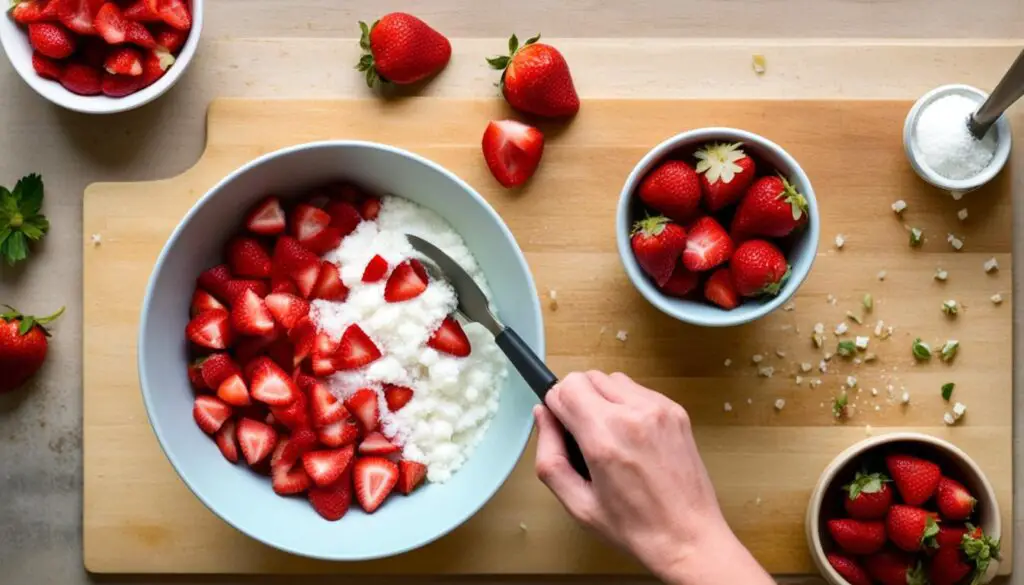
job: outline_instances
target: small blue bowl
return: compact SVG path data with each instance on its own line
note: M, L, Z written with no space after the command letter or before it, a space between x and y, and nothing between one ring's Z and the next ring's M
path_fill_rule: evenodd
M683 132L667 139L647 153L633 169L622 188L616 214L617 245L621 261L629 278L638 291L652 304L664 313L684 322L700 326L719 327L741 325L763 317L784 304L792 297L808 275L816 256L820 230L820 216L813 188L806 174L794 158L777 144L755 133L726 127L710 127ZM770 298L746 299L734 310L725 310L704 301L671 297L660 292L637 262L631 248L631 228L638 218L634 195L643 179L655 166L678 151L688 152L710 142L742 142L745 149L758 161L772 166L792 183L807 199L809 220L806 226L789 248L787 259L791 267L791 274L778 295Z

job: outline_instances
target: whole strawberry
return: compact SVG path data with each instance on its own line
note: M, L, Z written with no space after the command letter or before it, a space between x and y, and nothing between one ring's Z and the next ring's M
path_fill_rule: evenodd
M733 253L730 265L734 285L741 296L752 297L764 294L773 296L778 294L790 273L790 268L782 252L774 245L764 240L750 240L740 245Z
M789 234L807 219L808 204L806 198L801 194L782 176L770 176L759 179L752 184L740 202L731 227L732 236L743 239L752 236L784 237Z
M864 558L864 567L871 577L883 585L928 585L928 581L921 563L905 553L892 551L885 551Z
M631 243L634 254L642 269L655 280L658 286L665 286L670 279L686 244L686 233L684 229L663 216L654 216L637 222L633 229Z
M931 585L955 585L973 573L974 579L970 582L975 583L987 572L992 559L999 559L999 541L983 534L981 528L969 525L954 527L941 527L936 539L938 549L929 563L928 572Z
M68 57L76 50L76 39L72 33L58 23L43 22L30 24L28 28L29 41L33 48L41 54L52 59L63 59Z
M880 521L863 521L848 519L834 519L828 521L827 527L832 538L839 547L844 551L851 554L860 555L872 554L882 549L886 541L886 533L885 524Z
M920 506L930 499L935 492L941 477L940 467L932 462L908 455L894 454L886 457L886 465L890 476L905 504L912 506Z
M889 539L899 548L908 552L916 552L927 546L934 548L934 538L939 532L939 526L932 513L920 508L904 505L893 505L887 513L885 526Z
M45 360L48 349L48 333L45 326L59 317L64 312L63 308L48 317L39 318L22 314L8 305L8 311L0 315L0 393L9 392L19 387L37 372Z
M940 513L945 520L966 520L973 512L977 501L963 485L956 481L943 476L939 481L936 492L936 503Z
M356 68L365 73L368 86L372 87L378 81L400 84L411 84L431 76L444 69L451 57L451 44L447 38L418 18L407 13L396 12L387 14L370 26L363 22L359 23L362 33L359 46L366 52L361 58Z
M699 210L701 195L700 179L695 171L683 161L670 160L661 164L645 177L638 188L637 195L643 203L673 220L683 223L689 222Z
M872 582L866 571L859 565L855 559L836 553L828 553L827 559L831 566L851 585L872 585Z
M883 474L877 473L868 474L857 472L854 481L842 488L848 493L844 501L844 506L847 512L852 518L864 520L875 520L884 518L893 499L892 491L886 483L892 481Z
M695 171L699 173L705 204L711 212L716 212L738 201L755 179L755 163L740 147L741 143L724 144L715 143L707 145L693 154L698 160Z
M540 38L539 34L527 40L521 48L515 34L511 36L509 42L509 55L492 57L487 60L491 67L503 71L500 82L503 95L510 105L520 111L547 117L565 117L574 115L579 111L580 102L567 64L561 53L552 46L537 42Z

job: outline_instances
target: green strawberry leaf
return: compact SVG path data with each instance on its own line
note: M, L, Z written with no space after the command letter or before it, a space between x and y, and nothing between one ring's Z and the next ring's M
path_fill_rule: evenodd
M529 38L524 44L524 46L531 45L537 42L541 38L541 34L539 33L533 37Z
M510 57L506 56L494 56L486 59L487 63L494 69L499 70L505 69L510 61Z
M35 319L31 316L24 316L20 322L19 327L19 335L23 336L27 334L36 324Z
M14 188L13 196L20 201L19 205L21 213L26 216L36 215L41 209L43 197L43 184L40 175L36 174L30 174L18 181Z
M28 254L27 244L23 233L19 231L14 231L6 240L3 247L0 252L10 266L26 259Z
M942 385L941 390L943 400L948 402L951 398L953 392L955 388L955 383L947 383Z
M28 242L40 240L48 231L50 226L46 217L40 213L44 195L42 179L38 174L30 174L18 181L12 192L0 186L0 254L10 266L27 258L29 253Z
M508 49L510 55L514 54L519 48L519 41L516 35L512 34L508 42Z

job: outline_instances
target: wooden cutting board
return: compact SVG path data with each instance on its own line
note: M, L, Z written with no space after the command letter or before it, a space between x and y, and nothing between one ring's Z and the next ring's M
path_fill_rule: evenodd
M1008 173L959 203L918 181L903 156L899 133L910 103L899 101L589 101L571 124L543 126L549 139L540 171L525 189L507 191L499 188L484 166L478 145L487 120L512 115L500 101L413 98L390 101L217 101L210 107L207 149L196 166L177 178L146 183L92 185L86 190L84 217L84 555L86 568L97 573L183 573L617 574L642 570L577 527L532 473L533 445L500 493L466 525L428 547L390 560L353 564L316 562L272 550L232 529L206 509L184 486L165 459L148 424L137 382L135 346L139 307L154 260L179 219L208 188L242 163L280 147L322 139L366 139L397 145L438 161L476 187L503 216L526 254L543 300L550 365L559 374L586 368L623 371L679 401L690 411L701 450L727 517L741 539L773 574L813 572L802 533L806 500L821 470L840 450L869 434L909 428L950 439L974 457L994 484L1002 510L1004 550L1012 550L1011 197ZM649 148L678 131L714 125L735 126L763 134L789 150L803 164L816 189L823 216L820 253L792 308L740 328L712 330L683 325L650 308L627 280L616 253L613 216L620 187L631 168ZM891 340L871 339L877 361L858 365L833 359L826 374L817 371L822 355L809 341L813 324L849 323L851 334L870 335L877 318L896 328ZM950 337L961 341L956 363L915 365L909 349L915 336L937 344ZM851 393L856 410L847 423L834 422L828 404L851 374L862 390ZM970 411L957 428L944 426L940 385L956 381L956 396ZM847 310L859 314L864 293L873 294L875 308L861 327L845 318ZM923 248L909 249L905 223L924 229ZM958 319L944 317L939 304L951 297L965 306ZM759 376L754 354L775 370L772 378ZM949 231L966 241L959 254L945 241ZM896 198L908 201L902 221L889 208ZM815 365L799 385L795 378L803 361ZM982 263L995 256L1001 270L986 275ZM938 266L950 272L947 283L932 280ZM897 404L904 388L913 396L909 407ZM838 232L847 238L841 251L832 242ZM1005 300L997 307L988 298L999 291ZM970 218L958 222L956 211L965 206Z

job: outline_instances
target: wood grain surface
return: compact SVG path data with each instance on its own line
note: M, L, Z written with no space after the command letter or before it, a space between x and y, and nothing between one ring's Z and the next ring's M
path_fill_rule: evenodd
M86 568L99 573L470 573L475 574L632 573L638 568L581 532L532 474L532 448L494 500L462 528L431 546L387 562L339 564L313 562L273 551L239 534L202 507L168 466L148 425L138 392L134 347L139 305L154 259L179 218L214 183L246 160L286 145L328 138L370 139L406 147L446 166L475 186L504 217L527 256L544 302L550 365L559 374L584 367L623 371L681 402L691 412L700 446L731 526L772 573L807 573L812 570L802 535L805 501L821 469L837 452L871 432L913 428L952 440L974 456L996 487L1005 526L1012 527L1011 202L1008 173L960 204L919 182L902 155L899 128L910 103L899 101L664 101L590 100L570 125L545 127L550 140L540 172L523 190L498 189L479 157L479 137L486 120L510 114L498 100L417 99L382 101L216 101L210 109L206 151L197 165L177 178L149 183L97 184L86 190L84 218L84 535ZM762 133L792 152L812 179L822 211L822 239L814 270L795 298L795 307L739 329L710 330L681 325L648 306L625 278L615 251L612 214L623 178L648 148L677 131L708 125L731 125ZM876 318L897 327L891 340L871 339L877 362L859 365L833 359L826 375L816 371L795 384L800 362L818 363L822 356L808 340L812 325L848 322L853 332L868 336ZM910 355L910 340L919 335L934 344L951 337L961 340L961 355L954 364L916 365ZM939 385L957 381L957 397L971 409L960 427L945 428ZM854 416L845 424L834 423L827 405L851 374L863 392L853 391ZM926 231L924 247L910 250L904 224L888 207L898 197L909 202L903 220ZM863 293L872 292L876 306L863 328L845 320L846 310L859 312ZM943 317L939 304L950 297L966 306L956 320ZM750 358L758 353L776 370L771 378L759 377ZM913 394L910 406L900 407L887 394L890 384L897 396L904 388ZM956 254L945 241L950 230L965 239L965 250ZM990 256L999 259L1002 270L988 276L981 266ZM940 265L951 273L945 285L931 279ZM836 232L846 234L847 244L838 252L831 243ZM955 210L967 206L969 221L959 223ZM1007 299L998 307L987 299L999 291ZM551 290L559 293L557 310L547 302ZM787 400L781 412L772 406L778 397ZM628 332L627 342L615 339L619 330ZM1011 551L1011 529L1003 537ZM811 377L823 383L811 390Z

